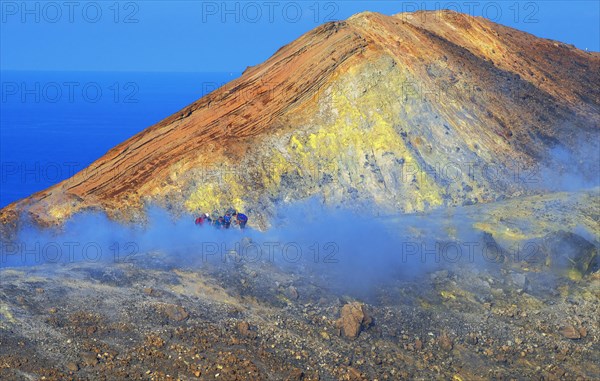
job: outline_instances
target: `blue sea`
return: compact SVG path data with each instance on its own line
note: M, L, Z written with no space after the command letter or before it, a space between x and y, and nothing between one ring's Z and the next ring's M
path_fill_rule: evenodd
M226 83L238 77L241 73L163 73L109 72L45 72L1 71L0 76L1 88L0 115L0 208L68 178L91 163L119 143L177 111Z

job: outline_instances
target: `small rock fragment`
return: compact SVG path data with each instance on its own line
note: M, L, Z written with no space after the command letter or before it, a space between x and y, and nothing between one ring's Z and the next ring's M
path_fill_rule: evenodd
M240 321L237 326L238 330L241 335L252 339L257 337L257 333L251 330L250 327L249 323L245 321Z
M478 337L476 333L472 332L468 334L466 340L469 344L474 345L476 345L478 342Z
M571 325L564 325L560 330L560 334L566 338L574 340L582 338L580 332Z
M96 354L92 352L85 352L81 353L81 355L82 358L84 363L89 366L93 366L97 364L98 363L98 359Z
M289 286L286 291L286 295L289 299L293 300L297 300L299 298L299 294L297 290L294 286Z
M439 341L440 348L446 351L451 351L453 348L453 342L450 338L446 333L445 333L441 335Z
M79 370L79 365L77 363L73 362L69 362L67 365L67 369L68 369L73 372L75 372Z
M304 375L303 371L297 368L293 368L289 373L286 379L284 380L289 381L301 381L304 379Z
M417 338L415 341L414 346L415 350L420 351L422 349L423 345L422 341L421 340Z
M347 370L348 380L353 381L361 381L365 380L365 379L360 371L352 367L348 367Z
M172 321L179 322L186 320L189 316L188 312L182 307L181 306L171 305L164 305L163 310L168 319Z
M520 292L528 292L529 290L529 281L526 275L522 273L512 273L510 276L511 281L513 285L517 287Z

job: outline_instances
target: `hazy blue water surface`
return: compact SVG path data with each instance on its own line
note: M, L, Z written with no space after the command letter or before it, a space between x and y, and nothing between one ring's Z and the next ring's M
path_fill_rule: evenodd
M94 72L41 72L1 71L0 128L0 207L55 184L87 166L117 144L184 107L223 84L239 76L232 73L172 73Z

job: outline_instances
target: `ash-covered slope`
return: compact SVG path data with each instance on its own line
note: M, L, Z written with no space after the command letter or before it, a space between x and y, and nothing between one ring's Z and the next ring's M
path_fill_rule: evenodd
M175 211L210 211L232 206L246 210L254 222L273 212L277 203L321 196L327 204L374 205L382 210L412 212L446 205L492 201L525 193L534 185L538 187L554 181L544 174L555 173L557 159L563 160L562 168L583 178L596 176L600 114L600 53L588 53L555 41L546 40L478 18L449 11L406 13L391 16L361 12L346 21L326 23L279 50L263 64L248 69L242 76L117 146L90 166L70 179L11 205L0 211L5 226L15 222L21 211L42 225L59 224L79 210L102 209L112 217L129 221L140 217L144 204L152 201ZM539 168L555 168L553 172L540 171Z

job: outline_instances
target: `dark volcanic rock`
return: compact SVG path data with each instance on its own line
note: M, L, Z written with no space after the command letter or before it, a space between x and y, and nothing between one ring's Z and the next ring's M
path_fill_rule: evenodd
M598 248L584 238L574 233L562 231L558 231L547 235L543 240L541 246L542 252L546 259L546 264L551 267L554 271L565 274L572 278L579 278L597 269L598 263Z

